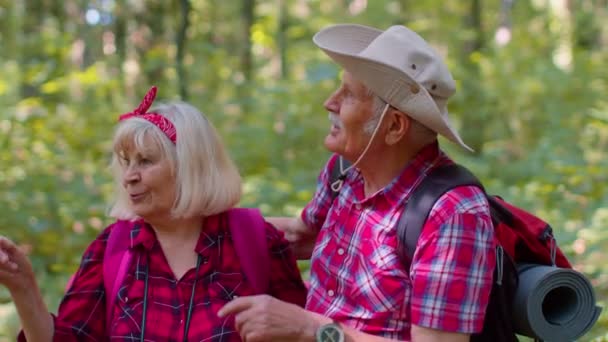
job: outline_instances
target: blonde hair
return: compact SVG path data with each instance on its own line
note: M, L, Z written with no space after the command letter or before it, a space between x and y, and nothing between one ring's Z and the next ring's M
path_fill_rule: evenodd
M172 210L173 218L186 218L199 216L208 216L228 210L240 201L242 190L242 183L238 170L228 154L212 123L194 107L185 103L170 103L160 105L149 111L160 114L170 120L176 128L177 139L175 144L155 125L142 118L133 117L119 123L115 131L113 142L113 153L111 165L115 180L115 197L108 215L120 219L132 219L136 218L129 205L128 196L122 184L122 169L120 165L120 157L126 146L133 144L138 151L145 151L144 140L149 137L161 152L161 157L169 160L171 167L171 174L175 178L176 196Z

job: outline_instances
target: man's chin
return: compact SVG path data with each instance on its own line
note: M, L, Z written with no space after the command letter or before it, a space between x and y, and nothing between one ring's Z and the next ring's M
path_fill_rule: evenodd
M324 145L327 150L333 153L336 153L341 154L343 151L342 145L336 137L330 134L328 134L325 139L324 141Z

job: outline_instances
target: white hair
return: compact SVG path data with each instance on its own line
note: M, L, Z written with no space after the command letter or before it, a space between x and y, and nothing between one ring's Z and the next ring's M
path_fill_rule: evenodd
M364 125L363 129L366 134L371 135L380 121L382 113L387 102L385 101L368 88L366 93L373 98L372 111L372 115ZM410 136L413 141L431 141L437 137L437 133L412 118L408 116L411 120Z
M127 145L134 144L137 150L145 150L144 142L147 137L160 148L162 158L168 158L171 166L171 174L175 178L176 196L172 210L173 218L185 218L199 216L208 216L228 210L239 202L242 192L242 182L238 170L228 154L212 123L197 109L187 103L170 103L160 105L150 110L167 118L175 126L177 138L175 144L156 126L144 119L135 117L120 122L116 129L113 140L113 156L111 165L116 183L115 196L109 215L119 219L134 219L136 216L130 208L127 194L121 183L122 173L119 160Z
M367 94L372 97L372 115L364 125L363 129L366 134L370 135L373 133L381 118L386 102L378 96L368 89Z

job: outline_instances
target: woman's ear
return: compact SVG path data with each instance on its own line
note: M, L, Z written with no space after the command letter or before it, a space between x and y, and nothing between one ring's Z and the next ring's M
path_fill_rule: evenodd
M391 106L387 115L390 119L387 132L385 139L386 144L393 145L404 139L410 129L411 125L411 119L406 115L397 109Z

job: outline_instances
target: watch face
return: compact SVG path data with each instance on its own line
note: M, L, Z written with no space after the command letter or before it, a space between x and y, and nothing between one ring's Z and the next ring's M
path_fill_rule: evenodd
M335 324L328 324L323 326L318 330L317 335L317 342L344 342L344 336L343 332L339 326Z

